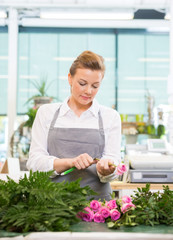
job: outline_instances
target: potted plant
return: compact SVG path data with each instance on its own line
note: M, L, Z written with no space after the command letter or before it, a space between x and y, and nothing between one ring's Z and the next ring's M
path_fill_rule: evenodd
M37 108L41 105L43 104L53 102L51 101L55 98L51 96L48 96L47 91L50 86L51 85L53 81L51 81L48 85L47 82L47 77L43 77L40 81L34 81L30 80L30 81L32 84L36 89L38 93L35 95L29 98L27 102L28 103L33 100L34 102L34 106Z

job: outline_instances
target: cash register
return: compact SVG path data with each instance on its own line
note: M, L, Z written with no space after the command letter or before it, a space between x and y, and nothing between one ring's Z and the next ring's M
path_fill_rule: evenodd
M133 183L148 183L146 182L155 183L173 183L173 146L170 146L166 140L164 139L148 139L147 144L143 145L131 144L127 144L126 147L126 159L129 163L129 165L128 180Z

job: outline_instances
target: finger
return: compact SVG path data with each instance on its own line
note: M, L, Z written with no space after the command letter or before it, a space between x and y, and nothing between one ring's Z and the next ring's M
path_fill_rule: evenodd
M102 168L107 170L108 168L109 170L109 161L107 159L103 159L100 161L101 165Z
M92 157L85 153L86 154L82 154L81 157L86 167L90 166L93 162L93 158Z
M93 159L92 164L97 164L98 162L98 160L97 159Z
M80 158L78 160L78 164L79 164L81 169L84 169L85 167L85 160L81 155Z
M90 165L94 163L94 161L92 157L88 156L87 160L89 164Z
M74 165L79 171L81 168L80 164L77 162L75 162Z
M85 154L81 154L78 158L77 160L78 164L79 167L80 165L80 169L84 169L90 166L91 165L90 161L92 161L87 157L89 156Z
M108 165L109 163L109 166L113 166L116 167L116 165L115 165L113 160L111 159L107 160L109 161Z
M114 172L116 168L114 167L116 166L110 166L110 168L109 168L111 172Z
M108 161L104 161L104 168L105 170L109 170L110 166L109 167L109 162Z
M86 167L85 162L81 161L80 160L79 164L81 168L81 169L85 169Z

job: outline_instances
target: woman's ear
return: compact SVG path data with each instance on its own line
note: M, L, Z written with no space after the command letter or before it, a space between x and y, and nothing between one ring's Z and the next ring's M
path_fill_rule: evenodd
M70 87L72 84L72 77L70 73L68 75L68 80Z

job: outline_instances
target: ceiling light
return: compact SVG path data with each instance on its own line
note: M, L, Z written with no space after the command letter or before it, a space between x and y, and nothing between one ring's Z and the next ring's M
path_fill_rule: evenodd
M40 14L40 18L49 19L69 20L128 20L133 19L134 15L133 13L129 12L82 12L84 13L76 12L69 12L71 13L65 12L52 12L54 11L44 12L42 11Z
M0 10L0 18L7 18L7 13L4 11Z

